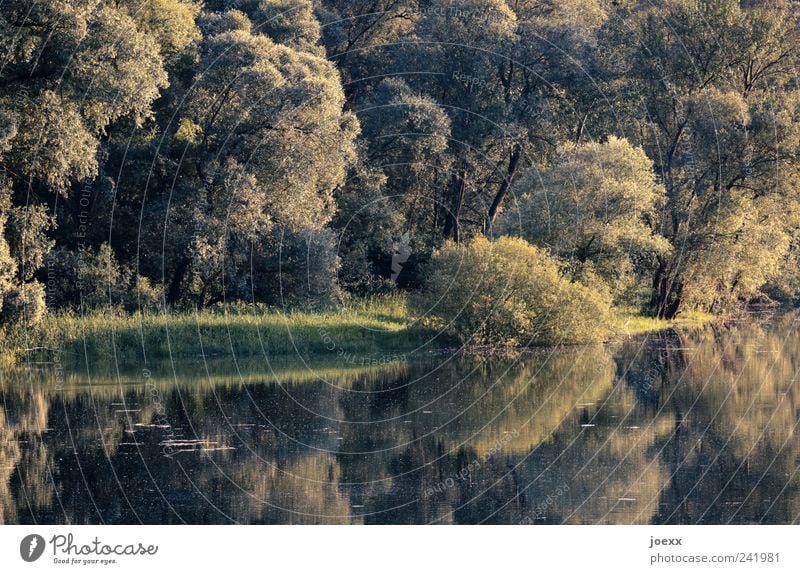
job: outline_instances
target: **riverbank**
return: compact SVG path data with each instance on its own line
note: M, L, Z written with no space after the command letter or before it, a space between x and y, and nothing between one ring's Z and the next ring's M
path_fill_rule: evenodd
M405 358L409 354L446 348L458 345L415 321L403 297L396 296L362 301L334 310L314 312L293 311L238 305L195 311L131 314L111 310L95 311L82 315L71 313L50 315L34 328L0 330L0 365L6 366L27 361L48 361L57 353L65 361L90 361L140 362L145 359L271 356L327 356L347 362L391 361ZM639 315L628 309L618 309L610 329L612 341L672 328L700 326L712 320L712 316L693 314L668 321Z
M0 331L0 354L5 364L27 360L39 360L58 352L68 361L72 356L91 361L109 359L124 362L158 358L243 357L259 355L280 356L336 355L347 361L356 357L377 356L393 357L411 352L427 343L432 333L415 323L409 315L403 297L389 297L355 303L343 308L320 312L290 311L242 305L230 305L220 308L169 313L128 313L106 310L79 315L72 313L50 315L34 328Z
M720 319L713 315L696 311L679 314L676 318L669 320L642 315L633 309L619 309L615 309L615 317L611 328L612 334L610 339L615 340L676 328L697 328Z

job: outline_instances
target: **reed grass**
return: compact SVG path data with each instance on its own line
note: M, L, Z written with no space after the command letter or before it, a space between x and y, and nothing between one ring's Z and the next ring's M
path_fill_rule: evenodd
M630 337L676 328L690 328L701 327L714 320L714 316L709 314L695 311L685 312L670 320L647 316L633 309L627 308L617 308L611 325L612 339Z
M69 313L51 314L35 327L9 329L0 334L0 353L7 365L25 359L46 357L58 352L66 360L127 362L148 359L209 357L292 356L335 355L348 362L373 362L415 351L430 344L433 333L412 321L402 297L394 296L359 301L337 309L315 311L285 310L258 306L232 305L193 311L131 314L116 310L98 310L83 314Z
M51 314L33 328L15 327L0 329L0 368L22 363L51 360L56 353L66 365L105 362L109 364L135 364L168 358L190 359L224 357L310 357L323 356L354 365L380 364L399 359L404 360L409 355L455 344L418 323L407 308L405 296L396 295L355 301L335 309L311 311L277 309L258 305L229 304L215 308L189 311L132 314L112 309L97 310L81 314L66 312ZM699 313L684 314L671 321L647 317L630 308L617 308L611 325L612 339L619 339L671 328L701 326L714 318Z

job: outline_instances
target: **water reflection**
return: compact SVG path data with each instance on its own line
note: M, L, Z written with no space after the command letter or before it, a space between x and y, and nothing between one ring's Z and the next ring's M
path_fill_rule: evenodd
M2 374L3 408L0 412L0 523L510 523L514 524L675 523L797 523L800 512L799 446L795 433L800 416L796 377L800 356L800 340L791 317L769 322L749 321L684 333L670 332L618 345L538 351L517 358L445 357L369 367L228 362L172 364L120 372L99 367L93 373L63 372L46 365Z

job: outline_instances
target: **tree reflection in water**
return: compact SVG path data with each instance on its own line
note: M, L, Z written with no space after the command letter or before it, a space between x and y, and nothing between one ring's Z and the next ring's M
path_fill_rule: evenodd
M459 357L368 367L213 363L201 376L191 364L154 370L147 382L136 375L104 376L100 366L90 379L73 371L58 379L46 368L19 370L2 374L3 408L0 412L0 523L509 523L513 524L676 523L793 523L800 513L797 428L800 412L796 374L800 361L800 340L791 317L767 323L748 321L683 333L668 332L616 345L542 350L513 358Z

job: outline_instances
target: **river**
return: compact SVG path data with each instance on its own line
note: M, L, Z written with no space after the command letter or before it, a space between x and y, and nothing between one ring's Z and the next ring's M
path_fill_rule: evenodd
M668 331L613 344L538 350L513 357L430 354L400 362L364 365L323 360L186 360L130 366L90 365L81 369L66 366L63 358L1 373L3 408L0 412L0 523L147 524L490 523L515 524L655 524L800 523L800 383L800 336L793 315L767 321L754 319L688 331Z

